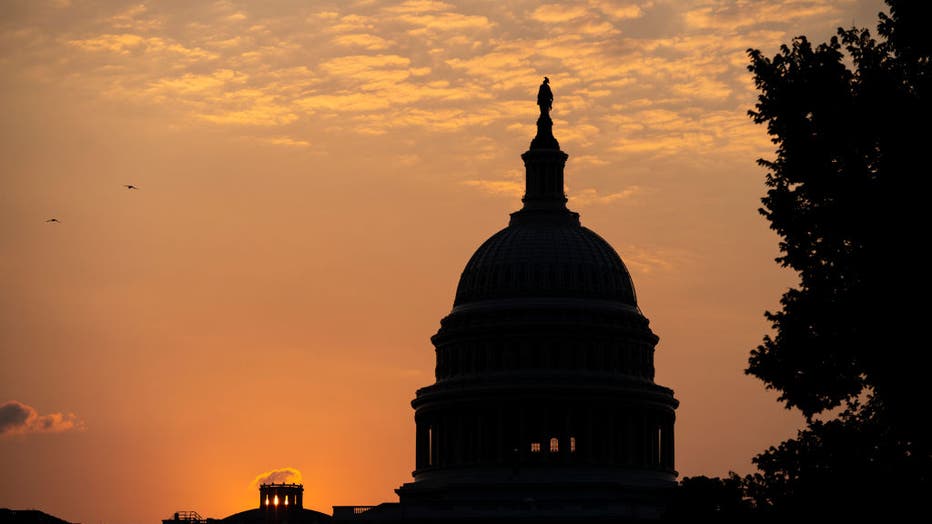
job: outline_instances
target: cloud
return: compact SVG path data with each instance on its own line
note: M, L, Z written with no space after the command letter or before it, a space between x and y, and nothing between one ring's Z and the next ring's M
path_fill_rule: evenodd
M630 110L610 118L617 131L612 150L627 153L645 153L655 156L681 156L701 159L708 155L708 151L717 151L717 157L732 156L739 158L748 158L759 156L771 147L765 132L752 124L743 116L743 108L716 111L706 111L696 114L659 109Z
M542 75L549 76L554 86L558 139L591 168L601 168L623 155L636 154L639 158L684 156L713 151L744 155L769 146L744 113L757 92L746 69L746 47L786 41L787 21L820 20L840 9L811 0L784 0L754 8L758 2L697 0L671 5L647 0L580 0L532 5L504 3L479 11L468 3L433 0L339 4L325 10L296 6L281 12L257 8L240 12L237 3L220 1L202 4L181 20L157 5L137 0L100 16L94 26L51 34L38 24L0 34L0 46L24 51L8 58L0 73L64 80L71 91L158 109L182 125L226 127L238 138L246 127L255 127L258 141L305 148L303 140L323 148L323 137L339 134L389 137L400 128L409 136L427 132L533 135L533 96ZM476 186L500 195L506 186L475 175ZM264 127L274 137L290 136L297 129L311 130L294 141L262 138ZM661 15L678 29L671 32L657 17Z
M628 244L619 249L619 254L629 268L634 272L645 275L649 274L674 271L694 263L696 256L692 253L686 250L667 247L645 246Z
M769 3L748 1L716 3L702 6L686 12L684 18L687 25L694 28L733 31L737 29L776 22L782 23L797 22L802 19L820 17L835 13L839 10L838 6L828 5L824 2L813 0L782 0L784 1Z
M348 15L340 17L337 13L327 12L320 13L315 17L326 22L326 26L325 30L330 33L338 33L368 31L374 28L372 22L369 18L357 15ZM331 21L338 18L337 22Z
M261 137L257 140L268 144L292 147L306 148L311 146L310 142L306 140L293 138L288 136L270 136L268 137Z
M586 23L578 27L577 31L583 34L587 35L600 36L617 35L620 31L616 29L613 25L607 22L586 22Z
M636 4L620 5L616 2L604 0L590 0L590 5L612 18L621 20L639 18L643 16L644 12L641 6ZM646 2L642 5L646 8L653 7L653 2Z
M53 413L45 415L39 415L35 408L12 399L0 405L0 436L36 433L58 433L67 431L84 429L84 423L74 414Z
M559 23L564 22L585 16L588 11L583 5L573 5L569 6L558 4L548 4L540 6L531 13L531 18L537 21L547 23Z
M221 111L196 115L201 120L215 124L223 125L256 126L264 127L285 125L298 119L298 115L292 112L289 108L275 104L268 96L258 99L251 107L241 110Z
M314 95L295 100L294 104L305 111L312 113L320 111L339 112L367 112L387 109L390 105L389 100L385 97L374 96L370 94L360 93L343 92L335 94Z
M516 69L523 69L527 61L530 51L526 46L512 45L502 45L483 55L479 55L469 58L451 58L445 61L452 68L464 70L467 75L474 77L487 77L492 78Z
M629 198L641 192L640 186L631 186L621 191L607 194L600 194L595 188L588 188L573 192L568 195L568 199L571 205L584 206L592 204L608 204L620 200Z
M284 467L262 473L256 476L250 487L257 487L262 484L279 483L292 483L299 484L303 483L302 473L298 469L289 467Z
M73 46L91 52L107 51L123 55L129 55L133 53L170 53L174 55L178 55L191 60L201 60L218 58L216 54L197 47L187 47L172 40L159 37L145 37L131 33L122 33L118 34L102 34L92 38L70 40L68 43Z
M360 89L370 91L391 89L398 84L419 72L410 68L411 62L409 58L397 55L369 55L362 54L337 57L320 63L319 69L331 77L344 82L352 86L354 90Z
M147 31L157 29L162 26L162 21L156 18L146 18L147 8L144 4L139 4L130 7L119 13L111 17L108 21L113 28L122 29L129 29L137 31Z
M576 123L572 125L562 121L558 120L554 123L559 126L559 140L563 143L571 144L584 147L589 145L594 137L598 136L600 132L599 128L590 124L584 123Z
M69 42L72 45L88 51L107 51L116 52L122 54L127 54L132 50L142 45L145 39L137 34L103 34L93 38L73 40Z
M521 197L524 192L524 183L512 180L464 180L463 184L480 190L493 195L502 195L512 197Z
M375 35L364 33L352 33L338 36L333 39L333 43L340 46L353 47L359 47L368 50L383 50L389 47L390 43L385 39Z
M436 36L453 32L472 32L474 37L476 31L486 31L494 27L494 23L485 16L461 14L450 9L454 6L440 2L415 2L403 4L393 11L386 10L387 14L393 15L393 19L413 27L406 32L411 36Z
M570 158L572 158L573 165L579 165L602 166L610 164L610 162L606 160L595 155L576 155Z
M246 39L241 36L233 36L235 37L217 39L208 41L206 44L211 47L220 48L237 48L243 46Z
M188 73L180 77L162 79L153 84L150 92L155 93L165 91L173 91L179 94L194 93L192 92L201 91L222 87L229 83L243 84L248 80L248 76L232 70L226 69L221 69L210 74L200 75L196 75Z
M396 161L398 165L409 167L416 165L422 162L422 160L420 156L416 154L397 154L396 157Z
M387 13L418 13L444 11L448 10L453 7L448 3L432 0L407 0L396 6L385 7L383 11Z

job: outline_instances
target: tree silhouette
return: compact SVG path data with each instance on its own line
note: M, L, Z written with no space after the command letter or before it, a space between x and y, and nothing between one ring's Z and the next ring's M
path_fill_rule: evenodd
M682 478L674 491L670 506L663 518L663 522L701 522L706 523L745 522L757 520L750 501L745 497L741 478L734 474L726 478L699 476Z
M919 264L921 211L927 204L919 183L929 174L928 148L932 145L930 98L932 40L929 36L930 2L887 0L890 14L880 13L877 42L866 29L840 29L830 41L814 47L805 37L798 37L772 58L750 49L751 71L760 94L754 110L748 112L756 123L765 124L776 148L776 159L759 161L768 171L762 213L781 238L779 263L798 272L799 284L782 295L780 311L765 313L775 329L751 354L746 372L761 379L788 408L799 408L808 424L796 437L754 458L760 473L746 478L747 488L759 506L786 513L803 513L818 508L832 513L877 510L919 502L908 497L929 491L930 442L925 415L930 394L925 382L927 344L921 344L924 308L909 298L924 286Z

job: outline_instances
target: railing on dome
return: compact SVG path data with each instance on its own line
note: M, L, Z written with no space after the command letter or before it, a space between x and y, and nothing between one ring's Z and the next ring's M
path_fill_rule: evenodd
M303 484L297 483L276 483L265 483L260 485L260 488L273 487L284 487L299 488L303 488Z
M334 518L341 518L346 519L352 516L359 516L376 507L377 506L333 506L333 514Z

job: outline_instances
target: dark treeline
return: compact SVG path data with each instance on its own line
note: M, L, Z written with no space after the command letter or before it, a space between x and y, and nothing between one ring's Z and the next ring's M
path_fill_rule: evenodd
M760 93L750 118L766 127L776 147L775 159L758 161L767 171L767 193L760 211L781 238L779 264L797 271L801 284L782 295L780 311L765 313L775 331L751 352L747 372L780 393L779 400L789 409L800 409L808 422L795 438L768 449L752 459L758 472L744 477L682 479L669 515L670 520L775 521L814 517L859 521L870 517L906 514L921 507L931 491L930 476L929 387L926 383L929 344L920 336L926 310L923 279L918 267L925 238L923 211L930 206L919 182L929 176L932 121L931 100L932 1L887 0L889 13L880 13L876 34L861 28L842 29L829 41L815 46L800 35L771 58L750 49L750 69Z

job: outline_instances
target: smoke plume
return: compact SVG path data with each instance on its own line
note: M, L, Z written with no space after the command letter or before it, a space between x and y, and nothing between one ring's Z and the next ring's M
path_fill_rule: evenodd
M255 478L252 484L253 487L257 487L262 484L279 483L294 483L299 484L303 483L302 475L300 471L294 468L289 467L285 467L266 472L259 475Z

